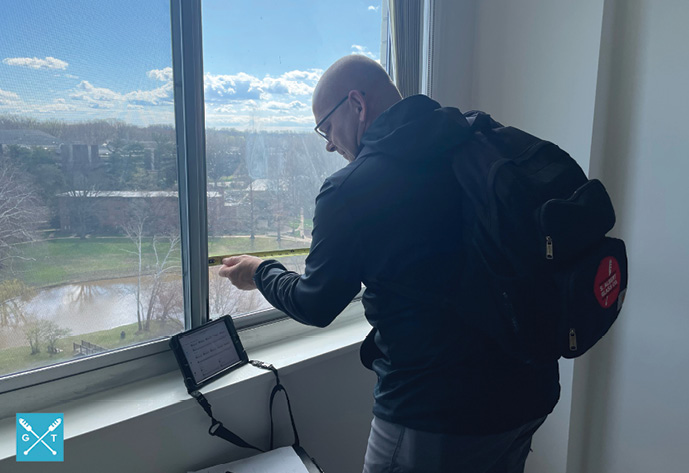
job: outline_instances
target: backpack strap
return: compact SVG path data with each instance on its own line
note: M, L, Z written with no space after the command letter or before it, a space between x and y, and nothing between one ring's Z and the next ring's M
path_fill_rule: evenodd
M277 369L272 364L268 364L257 360L250 360L249 363L254 366L263 369L272 371L276 379L276 384L271 393L269 405L271 425L270 450L272 450L274 446L274 432L273 409L273 404L276 394L281 391L284 392L287 404L294 437L294 447L299 447L299 437L295 423L290 400L287 392L283 385L281 384Z
M212 436L217 436L239 447L253 449L263 453L265 451L249 443L227 428L213 416L211 405L199 390L190 393L197 401L211 419L211 425L208 432ZM272 364L268 364L257 360L250 360L249 363L258 368L271 371L275 376L276 380L276 384L271 392L269 405L271 426L270 433L270 446L269 450L273 450L274 446L274 432L273 405L276 394L281 391L284 392L288 407L294 438L294 442L293 447L300 448L299 438L295 423L290 400L286 390L280 381L277 369Z
M210 404L200 391L194 391L189 394L196 399L211 419L211 425L209 428L208 433L212 436L217 436L237 446L244 448L248 448L263 452L265 451L250 444L236 434L224 427L223 423L214 418Z

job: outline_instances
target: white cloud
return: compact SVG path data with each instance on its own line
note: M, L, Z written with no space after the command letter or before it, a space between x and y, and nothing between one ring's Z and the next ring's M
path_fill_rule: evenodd
M73 111L78 110L74 105L70 104L63 98L54 99L52 102L26 102L19 97L16 93L0 90L0 113L5 112L9 113L30 114L40 114L58 112Z
M297 130L310 130L313 125L313 118L310 114L306 115L286 115L251 113L228 113L227 105L219 108L215 108L207 107L206 114L206 125L213 127L229 127L241 129L248 129L269 130L267 129L282 130L288 129Z
M256 77L241 72L233 75L214 75L210 73L206 73L204 77L204 82L205 86L204 95L206 100L212 102L227 103L233 101L240 101L256 99L260 99L263 93L262 82Z
M72 79L79 79L79 77L71 74L64 74L64 78L65 77Z
M310 109L309 105L297 100L286 102L272 100L262 101L247 100L247 101L233 103L216 106L211 109L215 112L228 114L259 113L285 114L292 113L303 113L310 117Z
M147 72L148 77L162 81L172 81L173 75L172 67L168 67L161 69L154 69Z
M244 73L229 75L217 75L209 73L205 74L206 122L209 126L224 127L232 127L242 129L281 129L304 130L313 126L313 117L310 110L311 96L316 85L323 73L323 69L311 69L307 70L292 70L275 77L268 75L259 77Z
M311 69L307 71L294 70L284 73L279 77L289 80L304 80L312 82L317 82L320 78L324 71L321 69Z
M11 106L20 105L21 101L20 97L16 93L7 91L0 89L0 105L5 106Z
M37 58L36 57L30 58L6 58L2 61L5 65L28 67L34 69L58 69L63 70L68 67L68 63L53 57L47 57L43 59Z
M206 120L208 126L271 130L305 130L313 126L313 118L311 112L311 96L315 86L323 73L323 69L290 70L277 76L257 76L241 72L234 74L205 74ZM17 93L0 90L0 113L17 113L36 116L53 116L65 119L81 120L106 117L122 119L134 123L171 123L174 117L172 109L173 93L172 69L167 67L147 71L146 76L158 82L158 87L148 90L115 90L101 86L95 81L81 79L69 90L60 95L64 98L52 100L37 100L24 101Z
M72 104L67 103L65 99L59 98L60 99L55 99L52 103L38 104L33 105L31 111L35 113L51 113L55 112L76 111L77 107Z
M173 86L172 82L169 82L164 85L155 89L142 91L142 90L133 91L128 93L123 96L125 100L133 104L144 105L150 105L173 104Z
M262 104L263 105L263 109L268 110L303 110L308 108L307 105L302 102L298 101L292 101L288 103L272 101L269 101Z
M379 11L380 7L381 6L374 6L372 5L368 7L368 10L371 11L377 11L375 12Z
M138 90L123 94L113 91L109 89L96 87L89 82L84 80L79 83L70 95L72 99L85 102L90 108L103 108L110 109L119 106L124 106L128 104L135 105L151 105L172 104L173 96L173 86L171 81L162 86L151 90Z
M310 96L313 92L315 86L323 72L320 68L305 71L295 70L287 72L277 77L266 76L261 78L241 72L233 75L218 75L206 73L204 77L205 87L205 97L207 101L214 103L229 103L238 101L261 100L270 100L274 95L304 96Z
M122 101L123 99L122 95L107 88L100 88L93 86L90 82L83 80L76 87L75 91L69 95L74 99L86 102L91 108L113 108L115 104Z
M352 47L352 54L357 54L366 56L372 59L376 59L376 57L373 53L368 50L368 47L360 45L354 44L350 47Z

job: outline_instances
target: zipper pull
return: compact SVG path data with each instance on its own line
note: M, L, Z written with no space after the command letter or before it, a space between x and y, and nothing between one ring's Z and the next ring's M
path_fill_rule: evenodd
M550 236L546 236L546 259L551 260L553 259L553 242L551 237Z
M569 332L569 347L570 351L577 351L577 345L576 332L574 328L571 328Z

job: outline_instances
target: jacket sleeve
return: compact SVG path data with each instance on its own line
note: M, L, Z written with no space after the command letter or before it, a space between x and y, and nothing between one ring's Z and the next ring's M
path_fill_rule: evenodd
M302 275L289 271L281 264L275 260L265 260L257 269L254 280L260 292L275 307L301 323L322 327L329 325L349 303L361 288L361 276L360 272L361 252L360 231L351 215L351 211L342 199L338 199L337 190L330 181L326 180L316 200L311 248L306 260L305 271Z

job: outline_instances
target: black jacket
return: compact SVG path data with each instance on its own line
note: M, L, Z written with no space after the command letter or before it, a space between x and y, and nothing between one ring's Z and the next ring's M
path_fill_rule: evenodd
M325 327L340 313L365 283L363 302L368 321L378 330L374 340L382 355L372 363L379 380L375 389L374 414L382 419L419 430L461 434L485 434L506 431L551 412L559 397L558 362L536 367L520 364L506 357L488 335L472 328L465 318L479 316L465 312L455 299L466 275L462 241L462 198L447 155L458 143L466 121L458 109L444 108L424 95L417 95L399 102L377 118L362 137L363 148L354 162L327 178L316 200L312 245L303 276L287 270L274 259L261 263L253 280L269 302L302 323Z

